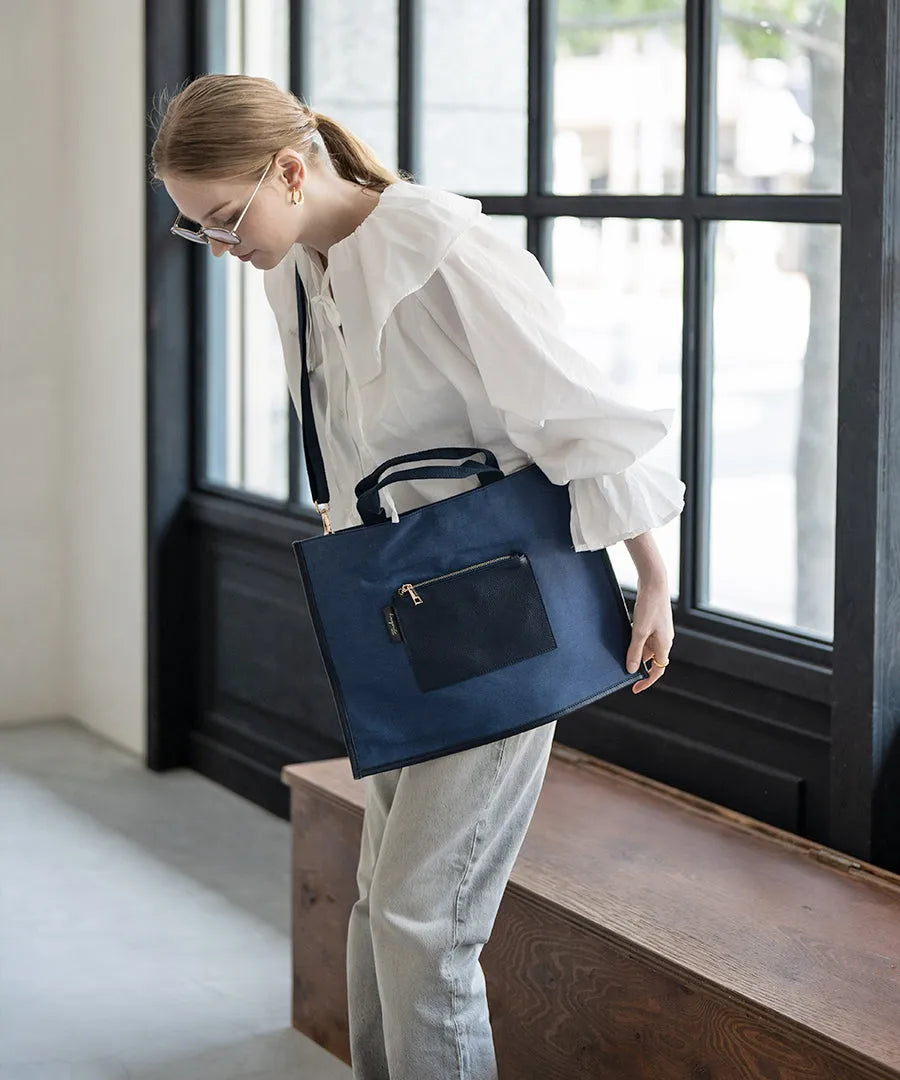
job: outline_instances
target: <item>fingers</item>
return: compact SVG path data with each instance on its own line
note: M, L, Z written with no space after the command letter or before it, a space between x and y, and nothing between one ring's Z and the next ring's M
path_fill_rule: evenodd
M653 635L641 636L638 631L633 631L632 639L626 654L626 669L631 673L637 672L640 661L650 662L653 657L664 667L668 658L668 648L655 643ZM657 665L653 665L654 671L664 669Z
M653 667L650 675L640 680L632 685L632 693L640 693L650 688L664 673L664 669L654 666Z
M661 646L657 647L655 652L652 641L652 635L648 635L638 652L637 647L637 642L633 641L626 660L626 666L633 656L638 656L650 664L650 674L632 685L632 693L640 693L648 689L664 675L668 659L668 647L664 651ZM636 664L634 670L638 670Z
M631 642L626 655L626 669L631 673L637 672L641 659L646 659L653 650L646 647L647 638L633 631Z

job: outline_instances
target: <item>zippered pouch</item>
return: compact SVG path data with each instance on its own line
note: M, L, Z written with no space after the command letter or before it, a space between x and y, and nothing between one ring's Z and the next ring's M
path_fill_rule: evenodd
M391 603L383 611L391 639L405 646L416 682L422 691L436 690L501 668L558 648L531 564L524 553L514 552L425 580L399 585Z

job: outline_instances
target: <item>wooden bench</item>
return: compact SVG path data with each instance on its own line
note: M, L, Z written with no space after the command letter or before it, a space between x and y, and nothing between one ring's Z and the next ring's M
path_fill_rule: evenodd
M555 744L541 795L482 957L501 1080L759 1080L900 1078L900 877L741 815ZM343 758L284 767L281 779L290 786L293 853L293 1026L348 1063L345 944L348 915L354 900L365 790Z

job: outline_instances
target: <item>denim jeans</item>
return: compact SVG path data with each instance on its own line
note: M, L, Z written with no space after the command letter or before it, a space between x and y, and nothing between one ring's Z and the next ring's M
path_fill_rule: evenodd
M490 935L504 890L529 825L545 775L556 724L551 723L469 750L366 777L366 803L357 881L360 896L351 910L346 943L350 1045L354 1080L497 1080L497 1068L480 954Z

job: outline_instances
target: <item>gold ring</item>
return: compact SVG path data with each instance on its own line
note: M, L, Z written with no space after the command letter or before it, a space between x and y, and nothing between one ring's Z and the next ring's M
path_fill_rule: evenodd
M671 662L667 659L666 661L662 663L656 660L657 659L653 656L650 657L652 663L659 667L664 668Z

